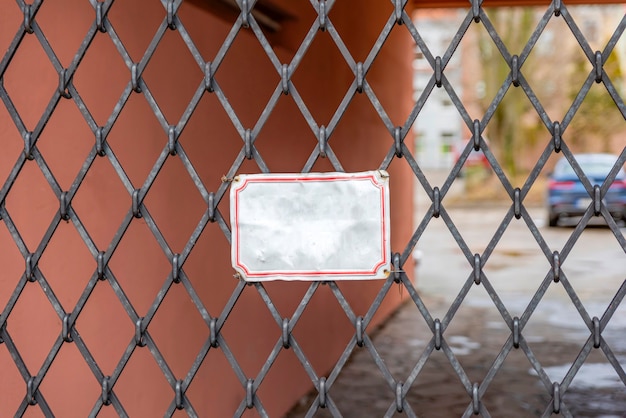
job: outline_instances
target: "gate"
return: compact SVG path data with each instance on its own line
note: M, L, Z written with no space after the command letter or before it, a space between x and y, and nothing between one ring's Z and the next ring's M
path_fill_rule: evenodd
M623 119L626 109L618 82L604 70L626 27L624 17L601 50L594 51L564 1L552 0L520 51L505 44L479 0L468 2L464 19L441 56L432 53L410 16L414 5L404 0L351 2L328 0L300 1L228 0L80 1L18 0L0 5L0 139L3 150L0 160L0 366L0 416L282 416L308 389L315 388L306 416L326 410L335 417L348 414L333 397L333 386L355 352L367 350L393 398L385 414L421 415L420 407L407 399L432 353L443 352L466 394L466 415L490 416L490 404L482 400L513 350L523 351L547 396L542 415L572 415L565 398L571 383L594 349L602 353L626 387L625 362L602 336L626 294L624 281L601 316L591 317L562 267L591 219L603 218L624 253L625 237L603 201L626 158L623 142L615 165L602 185L590 182L573 155L569 126L595 83L604 87ZM228 191L236 174L260 172L360 171L375 169L388 170L391 180L393 270L386 280L368 282L246 283L233 276L229 260L230 235ZM509 209L483 252L470 248L446 209L446 197L473 149L481 150L506 195ZM585 77L564 114L553 120L525 76L525 65L548 23L561 19L577 42L584 57ZM582 181L591 201L563 248L551 248L524 203L555 154L564 155ZM467 261L462 288L442 319L434 318L416 289L412 253L433 219L443 220ZM562 286L588 330L562 381L552 381L523 333L549 287ZM521 316L512 316L484 271L503 234L513 222L527 227L549 266ZM485 289L509 333L481 380L473 382L446 340L446 331L473 286ZM509 178L484 135L509 90L521 89L541 122L541 154L522 183ZM434 184L416 160L412 131L426 102L437 89L445 92L471 136L443 184ZM480 24L509 68L485 112L475 119L445 73L470 27ZM392 372L370 336L402 301L415 305L431 333L415 365L400 376ZM411 89L413 52L419 50L430 68L429 81L414 101ZM412 192L414 179L430 199L426 214L413 226Z

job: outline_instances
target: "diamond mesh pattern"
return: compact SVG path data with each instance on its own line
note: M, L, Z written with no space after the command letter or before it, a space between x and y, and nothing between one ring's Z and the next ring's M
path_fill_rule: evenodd
M591 317L561 267L592 217L603 217L622 249L626 253L626 239L601 200L626 160L626 146L605 183L596 189L579 167L567 142L567 128L594 83L602 83L622 116L626 117L626 105L603 67L626 27L624 17L603 51L593 51L562 1L552 1L519 57L509 51L477 0L472 1L462 24L442 57L432 55L406 10L406 0L391 0L387 19L365 60L357 62L333 22L334 0L304 2L316 17L289 62L281 61L253 12L256 0L236 0L240 11L227 36L211 57L200 49L178 12L183 0L153 0L162 10L162 18L139 61L133 58L111 15L122 3L116 0L85 0L93 10L93 19L68 66L64 67L37 16L52 2L17 0L18 14L13 4L2 4L0 10L10 9L17 29L0 62L0 99L23 140L23 148L0 182L0 218L25 264L19 280L14 284L0 314L0 349L7 350L25 385L14 416L21 416L34 407L48 417L59 413L46 400L42 385L64 345L74 344L101 389L88 414L95 416L108 407L121 416L129 416L119 392L119 383L137 350L148 350L172 391L165 416L184 410L190 417L199 415L188 393L211 351L220 350L241 386L239 407L231 414L240 417L252 408L262 416L269 415L259 391L283 350L292 350L307 376L319 393L306 415L312 416L321 408L327 408L334 417L343 415L333 399L332 387L354 350L367 349L396 400L388 406L387 416L399 411L416 416L406 396L433 351L442 350L467 393L467 414L491 415L481 401L511 350L522 350L552 400L545 407L544 416L557 412L571 416L563 396L592 350L600 349L626 386L626 371L602 335L626 294L626 283L620 287L602 317ZM330 140L356 97L366 97L388 133L386 154L380 155L378 169L388 169L392 162L408 166L433 203L409 239L394 257L394 274L381 284L374 299L361 317L337 283L311 283L290 317L284 317L264 284L251 285L276 324L276 340L262 366L250 375L223 332L247 285L239 281L221 309L208 309L191 272L184 267L193 250L210 228L217 228L230 243L227 209L223 201L233 177L255 165L254 170L271 171L256 142L286 94L293 101L316 140L301 171L310 172L325 158L335 171L345 170ZM564 19L592 68L562 121L552 121L524 76L524 65L546 25L553 19ZM482 255L474 254L446 210L445 198L472 149L481 149L510 199L510 207ZM445 222L472 270L443 319L434 319L403 268L432 218L441 217ZM482 136L509 88L521 88L552 137L522 187L514 187ZM552 154L562 152L582 180L592 202L564 247L551 249L523 203ZM562 286L590 331L587 340L562 382L552 382L524 337L524 328L550 286ZM468 129L475 134L441 187L432 187L405 140L433 89L444 88ZM506 229L513 222L524 222L551 266L521 317L512 317L483 270ZM443 335L472 286L484 287L511 333L481 382L472 382ZM445 69L470 26L482 24L511 69L482 119L472 120L457 91L446 77ZM407 31L432 68L432 77L406 119L399 126L393 122L367 77L392 33L397 30ZM366 332L389 292L396 283L404 289L432 331L431 341L407 376L393 375ZM251 32L276 73L276 82L257 120L247 129L219 80L220 70L242 31ZM355 76L326 125L316 119L292 79L316 38L324 36L332 42ZM326 285L355 331L331 371L325 376L314 369L307 353L293 332L321 285ZM181 136L206 97L215 97L241 141L239 151L215 189L204 181L199 163ZM165 165L176 158L204 202L202 214L180 251L176 252L147 203ZM141 219L166 258L170 273L160 282L147 311L139 311L112 265L131 226ZM184 375L176 375L149 327L176 285L182 287L207 328L201 346ZM199 80L178 121L168 119L162 107L167 97L158 96L144 75L164 38L177 33L196 63ZM88 306L96 288L108 286L121 306L133 332L110 374L106 374L76 325ZM44 157L39 145L48 124L66 101L75 105L95 139L68 189L64 189L51 164ZM139 187L131 178L128 165L108 140L133 97L144 100L162 131L162 148ZM84 59L102 37L111 41L128 72L127 83L104 123L99 124L74 80ZM93 258L93 270L73 305L62 303L46 271L39 265L62 221L71 224ZM103 247L95 241L91 227L71 204L102 160L106 163L127 196L118 228ZM61 325L39 368L28 367L11 332L12 315L29 287L38 286ZM15 92L24 86L8 85L7 74L25 41L37 41L59 81L42 112L29 124L23 107L16 105ZM33 166L42 174L59 207L36 246L26 242L14 209L5 204L18 180Z

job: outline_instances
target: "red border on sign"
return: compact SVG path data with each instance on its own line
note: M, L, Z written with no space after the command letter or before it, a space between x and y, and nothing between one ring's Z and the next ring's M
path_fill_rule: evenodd
M339 176L298 176L290 177L278 176L274 177L270 176L265 176L262 178L245 178L239 187L235 188L234 207L234 225L237 231L235 253L235 264L245 272L246 278L258 278L274 276L287 277L343 276L360 276L375 275L382 265L387 264L390 256L386 250L387 233L385 219L386 214L385 199L385 185L378 182L375 174L364 174L362 175L354 175L349 177ZM249 183L282 183L305 182L352 181L350 180L369 180L376 187L380 190L381 218L381 260L370 270L335 271L331 270L311 271L286 270L270 271L259 273L252 272L241 262L239 245L240 241L238 221L239 223L239 214L238 210L239 194L247 187Z

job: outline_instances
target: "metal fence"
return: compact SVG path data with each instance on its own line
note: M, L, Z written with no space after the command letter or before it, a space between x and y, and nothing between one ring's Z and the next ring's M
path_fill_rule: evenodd
M56 415L41 388L63 345L74 344L101 388L101 395L93 400L92 417L111 407L119 416L128 416L116 386L135 351L146 345L171 389L171 400L165 415L170 416L182 409L191 416L198 415L187 393L209 350L221 350L244 391L234 417L252 409L262 416L268 415L258 391L283 350L292 350L318 393L309 408L308 417L325 407L335 416L343 415L334 401L332 387L354 350L368 349L395 399L388 407L387 416L400 412L417 416L406 397L433 351L443 351L467 393L467 415L491 416L482 400L511 350L522 350L551 399L545 407L544 417L556 412L571 417L564 395L592 350L600 350L626 386L626 370L602 335L626 294L626 283L621 286L602 316L591 318L562 268L590 219L602 217L625 253L626 239L602 200L626 159L626 146L604 184L594 185L584 174L568 145L568 127L594 83L603 84L622 116L626 118L626 105L603 67L626 28L624 17L603 50L593 51L562 0L552 0L523 50L517 55L505 45L478 0L469 2L466 16L443 56L433 56L408 14L406 0L391 0L391 12L365 61L356 63L332 22L334 0L310 0L310 8L317 16L290 63L281 63L262 27L255 0L236 0L238 11L231 31L213 57L203 56L177 13L184 0L161 0L162 20L141 60L135 63L125 48L125 42L107 16L120 3L115 0L87 0L94 17L68 68L64 68L37 17L46 0L18 1L19 21L10 22L18 28L0 62L0 99L23 140L23 149L0 183L0 218L23 259L24 268L0 313L0 350L7 350L24 383L15 417L37 408L46 416ZM386 169L394 162L408 165L432 204L404 247L393 254L394 273L380 284L378 295L363 316L356 312L335 282L312 282L291 318L282 317L262 283L253 285L270 313L281 336L256 376L247 375L221 332L247 284L240 282L219 314L210 315L183 266L206 226L215 222L230 242L228 216L217 207L229 190L230 180L252 159L264 173L270 171L254 141L283 95L290 95L318 141L301 171L310 172L320 158L326 158L338 172L344 169L329 140L354 98L361 94L370 101L388 132L388 147L377 168ZM545 28L552 19L564 19L592 68L562 120L551 120L526 79L523 66ZM510 207L483 254L473 253L446 211L445 198L471 150L482 150L510 200ZM410 273L402 270L432 218L442 218L473 270L443 319L434 318L413 285ZM551 138L522 187L514 187L482 135L509 89L522 89ZM552 154L564 154L582 181L592 201L564 247L551 249L523 203ZM524 337L524 329L549 287L562 285L589 330L585 344L561 382L552 381ZM407 31L432 68L432 77L402 126L395 126L366 78L393 29L399 27ZM472 136L443 185L431 184L405 142L423 106L434 89L445 89ZM512 221L525 223L551 267L521 317L512 317L484 271L500 239ZM445 331L473 286L483 286L511 333L482 381L471 381L446 340ZM280 78L253 129L246 130L214 75L226 57L240 30L252 31ZM511 69L482 119L472 120L461 98L446 77L446 67L471 25L482 25ZM431 330L430 342L409 374L403 377L391 373L366 332L387 293L396 283L403 287ZM203 182L178 136L204 96L214 94L238 132L241 147L219 187L211 191ZM145 314L141 317L108 264L133 221L142 217L171 265L171 271ZM179 159L205 202L207 209L181 253L175 253L144 203L166 160ZM311 45L323 32L334 44L353 73L353 82L326 127L314 118L290 78ZM176 125L166 119L142 74L167 31L177 31L192 55L204 77ZM182 284L206 325L209 337L185 376L175 376L150 333L150 325L173 285ZM355 330L343 352L327 376L318 375L292 332L321 284L328 285ZM105 375L74 325L90 301L93 290L104 282L109 285L135 327L135 335L124 350L111 375ZM168 138L142 185L136 188L107 138L132 95L142 95ZM123 185L129 202L126 214L106 250L98 247L71 202L99 157L108 161ZM39 140L62 100L73 101L96 139L70 188L64 191L39 149ZM97 37L109 37L131 75L105 125L98 125L73 81L74 75ZM92 256L95 267L75 306L66 311L39 265L60 222L72 224ZM33 127L26 125L4 78L23 42L35 38L58 76L58 85ZM63 327L38 370L28 369L11 334L12 312L28 286L39 286ZM32 249L26 244L5 200L28 165L38 168L58 201L58 209L40 242ZM16 5L3 3L0 12Z

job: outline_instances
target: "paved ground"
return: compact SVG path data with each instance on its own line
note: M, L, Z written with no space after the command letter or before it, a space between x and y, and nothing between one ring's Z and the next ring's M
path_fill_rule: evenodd
M523 331L523 337L551 380L561 382L590 334L563 287L556 284L551 286ZM589 315L602 317L617 289L624 284L626 277L626 256L608 228L598 227L585 230L579 244L575 245L563 268ZM471 382L482 382L511 333L483 288L475 285L443 335ZM517 223L504 234L485 271L512 316L522 316L539 284L551 267L523 224ZM471 273L471 267L454 242L444 223L439 221L431 224L418 247L421 260L416 273L418 290L434 318L443 318L462 285ZM540 417L551 408L551 395L536 374L527 356L520 350L511 350L482 400L491 417ZM592 350L564 397L563 401L573 417L626 417L626 387L601 350ZM394 402L394 392L385 381L367 349L362 348L357 351L330 390L330 394L344 417L383 417ZM409 391L408 402L419 417L458 417L471 410L471 399L443 351L434 351ZM394 377L404 381L418 361L433 334L408 296L407 301L375 336L374 345ZM506 212L507 207L457 207L448 211L473 252L482 253ZM626 306L622 303L602 335L622 367L626 369ZM572 228L548 228L543 225L543 208L532 208L531 213L550 248L560 250L573 232ZM306 397L287 417L291 418L304 416L313 400ZM314 416L332 416L327 410L320 410Z

